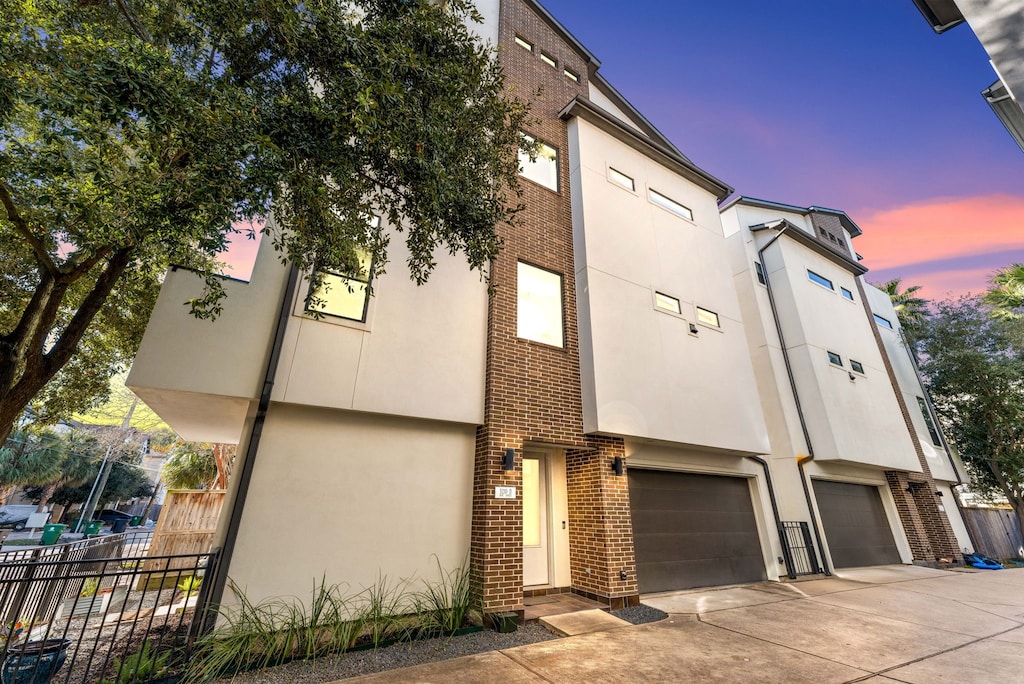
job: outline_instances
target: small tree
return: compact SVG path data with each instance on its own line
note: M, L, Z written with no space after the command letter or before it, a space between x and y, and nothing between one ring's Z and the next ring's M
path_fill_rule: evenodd
M922 354L922 369L938 412L946 431L973 476L973 486L985 491L997 491L1010 502L1024 530L1024 356L1021 342L1024 338L1024 318L992 317L988 307L978 297L965 297L957 300L938 302L920 332L919 347Z

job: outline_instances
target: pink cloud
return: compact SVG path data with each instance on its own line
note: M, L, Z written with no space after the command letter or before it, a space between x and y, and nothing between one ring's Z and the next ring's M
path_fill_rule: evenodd
M1024 251L1024 198L1007 195L992 195L921 202L854 218L865 232L855 243L857 251L865 256L865 264L874 269L896 269L913 264L1004 251Z

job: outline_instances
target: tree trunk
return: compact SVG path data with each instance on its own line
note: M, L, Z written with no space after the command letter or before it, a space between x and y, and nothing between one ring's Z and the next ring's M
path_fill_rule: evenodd
M44 486L40 496L40 500L36 512L39 513L43 512L50 498L56 490L58 486L58 482L54 481Z

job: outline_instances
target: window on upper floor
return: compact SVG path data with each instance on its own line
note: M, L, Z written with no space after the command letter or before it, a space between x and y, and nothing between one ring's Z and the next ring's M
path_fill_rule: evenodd
M706 325L717 327L720 327L719 317L717 313L711 311L698 306L696 309L696 317L698 321Z
M557 68L557 62L556 58L545 52L541 50L540 57L543 62L554 68Z
M633 178L613 168L609 167L609 179L613 182L631 191L635 191L635 183Z
M515 43L521 47L528 50L532 52L534 48L533 44L529 41L516 34L515 39Z
M560 274L519 261L518 265L517 278L517 337L559 347L563 346L564 332L562 278Z
M865 374L864 368L861 362L851 359L850 362L851 369L856 372L861 374Z
M757 279L760 284L766 285L766 277L763 265L759 262L755 260L754 265Z
M836 353L831 351L827 351L828 358L829 362L837 366L842 367L843 363L842 359L840 355Z
M531 145L536 142L537 146L535 159L531 159L529 154L521 149L519 153L520 175L530 180L556 192L558 191L558 152L555 148L524 133L523 137L527 145Z
M850 301L854 301L854 299L852 291L844 287L840 287L840 289L842 296Z
M808 269L807 273L809 280L822 286L830 290L834 291L834 287L832 281Z
M926 402L923 397L917 397L917 401L923 417L932 442L936 446L942 446L942 442L938 431Z
M886 328L890 329L894 329L892 322L888 319L881 316L873 313L873 317L876 323Z
M660 292L655 292L655 304L657 308L679 315L681 312L680 300Z
M649 198L651 202L679 216L692 221L693 217L692 211L687 207L676 201L654 190L649 189Z
M368 253L363 250L356 250L359 261L358 273L349 275L325 270L319 274L319 281L306 306L306 311L361 322L365 322L369 299L369 285L372 274L372 262Z
M572 70L568 68L563 68L563 75L567 78L573 81L578 83L580 81L580 77L577 73Z

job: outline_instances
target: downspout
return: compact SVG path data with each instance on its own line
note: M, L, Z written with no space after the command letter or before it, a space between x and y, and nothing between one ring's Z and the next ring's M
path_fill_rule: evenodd
M249 437L245 456L238 474L238 488L232 506L224 543L220 550L215 574L208 605L219 605L222 600L228 577L227 573L236 543L238 530L252 477L253 470L270 401L288 320L288 315L297 285L298 269L291 265L285 290L278 314L274 339L265 369L263 385L257 409Z
M822 541L822 535L814 508L813 500L807 482L807 478L803 467L805 463L814 459L813 447L799 395L778 312L771 285L770 273L765 265L764 252L790 228L791 224L784 221L782 227L757 253L765 275L765 283L771 311L782 353L787 375L808 453L806 456L797 458L797 462L800 478L817 543L821 564L827 577L832 574Z
M783 553L783 557L789 579L796 579L797 575L791 552L785 536L785 532L779 512L776 498L768 464L764 459L758 456L748 456L746 457L760 464L763 469L768 490L775 523L779 534Z

